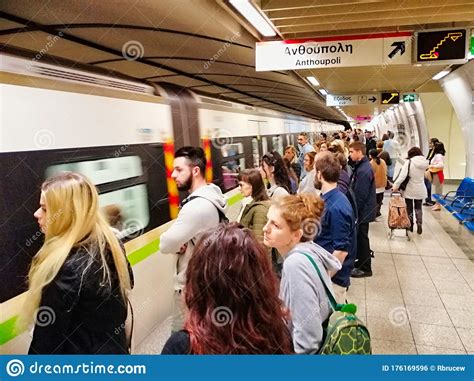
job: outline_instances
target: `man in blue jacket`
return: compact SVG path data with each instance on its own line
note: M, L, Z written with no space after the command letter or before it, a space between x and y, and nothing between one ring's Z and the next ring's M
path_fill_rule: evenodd
M309 138L307 133L305 132L301 132L298 136L297 140L298 142L299 153L298 158L298 162L300 165L301 170L300 179L301 180L306 176L306 172L304 168L304 157L306 153L313 152L314 150L313 146L308 142Z
M338 181L341 170L339 161L328 151L318 153L315 159L315 169L316 173L314 183L316 189L321 189L321 196L325 203L324 211L321 220L321 229L314 241L338 259L343 267L335 274L332 277L333 289L337 303L345 303L347 290L350 284L350 278L351 272L354 267L354 262L356 254L356 249L352 244L355 240L355 222L353 209L347 197L338 188Z
M364 144L360 142L353 142L349 147L350 157L355 163L353 172L351 178L351 187L355 195L357 204L358 214L357 247L357 260L351 276L356 278L372 276L371 259L369 236L369 223L375 221L377 207L374 174L373 170L366 156L366 148Z

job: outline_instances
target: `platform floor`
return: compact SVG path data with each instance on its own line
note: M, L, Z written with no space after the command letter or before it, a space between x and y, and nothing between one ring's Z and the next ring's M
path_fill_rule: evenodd
M474 237L444 210L440 212L432 212L429 207L423 207L423 235L412 234L412 239L408 242L404 231L396 231L394 236L390 241L388 236L389 230L387 225L388 195L386 195L382 209L382 219L371 224L369 233L372 248L375 252L373 263L373 274L372 278L354 279L348 294L349 301L357 304L359 317L367 323L371 334L373 354L474 354L474 252ZM170 321L168 320L155 330L137 349L137 353L159 353L170 333Z
M370 225L370 234L371 247L375 252L373 263L373 274L372 278L354 279L349 291L349 299L358 305L361 317L366 319L372 338L373 354L459 354L474 353L474 320L472 316L474 312L474 265L472 254L473 244L471 235L446 211L434 212L428 207L424 207L423 235L412 234L412 241L407 241L404 231L396 231L396 235L389 241L387 221L388 198L386 195L382 211L383 219Z

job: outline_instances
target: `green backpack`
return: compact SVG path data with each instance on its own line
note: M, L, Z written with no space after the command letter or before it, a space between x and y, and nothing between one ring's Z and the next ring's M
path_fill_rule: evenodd
M338 304L330 290L326 284L314 259L309 254L301 253L307 257L315 268L324 287L333 311L328 320L323 324L324 334L323 344L318 353L321 354L337 354L341 355L358 354L371 354L370 334L363 322L358 319L356 315L357 308L355 304Z

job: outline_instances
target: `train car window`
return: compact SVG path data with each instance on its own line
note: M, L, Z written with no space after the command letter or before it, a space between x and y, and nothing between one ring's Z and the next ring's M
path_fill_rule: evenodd
M150 219L149 213L147 189L145 184L139 184L139 185L117 190L111 192L100 194L99 199L100 205L104 213L108 219L112 227L118 230L120 239L131 235L138 236L145 228L148 224ZM116 213L120 216L116 219Z
M99 188L99 204L109 222L121 238L129 236L138 236L150 222L147 188L142 179L143 171L141 160L139 156L124 156L123 157L109 158L56 164L46 168L46 178L61 171L71 171L80 173L88 177Z
M93 160L59 164L51 166L46 170L46 176L48 177L55 173L63 171L71 171L83 174L89 178L95 185L99 185L129 178L138 177L143 175L143 171L141 161L138 156L122 156L124 157L109 158L97 160Z
M273 150L279 152L282 156L283 154L283 144L282 140L280 136L274 136L276 137L272 137L272 144Z
M230 144L227 144L221 147L222 157L222 167L223 183L224 191L228 191L237 187L238 183L237 175L241 170L245 169L245 161L243 145L242 143L234 143Z
M252 141L252 149L253 165L256 169L257 168L260 166L260 156L258 140L257 138L253 138Z

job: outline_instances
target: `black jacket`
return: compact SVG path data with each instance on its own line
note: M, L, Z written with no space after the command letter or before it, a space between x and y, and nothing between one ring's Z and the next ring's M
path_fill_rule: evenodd
M29 350L29 354L128 354L128 343L125 333L125 322L127 315L127 304L121 296L117 271L110 251L106 251L106 258L110 271L111 285L104 281L98 249L93 247L83 247L73 248L55 279L43 289L42 297L37 317L32 340ZM131 267L129 266L130 275L133 283Z
M351 189L353 190L356 199L359 223L368 223L375 220L377 207L374 173L369 161L365 156L360 161L356 162L351 178Z
M377 144L375 140L376 139L370 138L371 139L366 139L366 155L368 158L370 150L375 149L377 149Z

